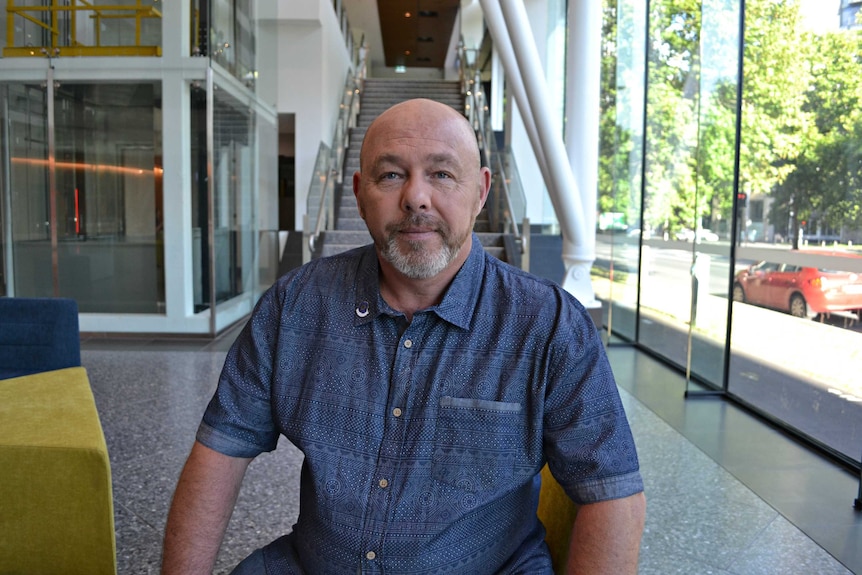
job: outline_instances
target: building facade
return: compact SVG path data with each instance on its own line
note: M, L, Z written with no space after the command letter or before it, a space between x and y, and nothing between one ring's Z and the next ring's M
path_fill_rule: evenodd
M275 185L277 128L275 106L258 97L258 22L253 2L217 0L174 3L130 1L110 3L110 8L83 2L36 3L23 1L10 2L2 13L3 57L0 61L0 121L3 131L0 171L2 175L0 294L27 297L69 297L78 301L82 332L214 334L247 314L265 282L275 225L267 192Z

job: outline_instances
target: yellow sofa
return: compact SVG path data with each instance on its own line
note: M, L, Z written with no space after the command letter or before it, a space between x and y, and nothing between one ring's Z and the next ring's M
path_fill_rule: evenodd
M559 575L564 574L569 551L570 535L577 513L577 506L568 496L550 472L549 468L546 464L541 472L542 482L537 513L546 530L545 540L550 551L554 572Z
M111 478L107 448L86 371L83 367L74 367L0 380L0 573L31 574L96 575L116 573L116 549Z

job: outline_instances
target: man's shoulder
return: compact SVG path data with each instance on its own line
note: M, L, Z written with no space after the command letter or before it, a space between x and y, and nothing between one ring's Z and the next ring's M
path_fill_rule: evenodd
M541 277L502 261L490 254L486 254L486 289L498 290L502 293L521 293L532 294L536 300L554 299L561 298L574 300L574 298L557 283L546 278Z
M355 277L368 262L368 256L371 245L356 248L329 256L317 258L287 272L278 278L276 284L281 290L300 283L306 285L310 283L332 286L339 282L349 281L352 286L355 281Z
M368 250L373 250L373 246L364 246L334 255L315 259L285 273L267 290L262 299L263 305L275 306L283 309L306 308L311 307L322 310L340 300L352 300L357 286L367 282L360 276L376 277L376 259Z
M556 323L567 325L592 324L587 311L578 299L562 287L559 283L523 270L501 261L491 255L487 255L484 289L489 297L485 299L486 304L508 306L514 313L554 318Z

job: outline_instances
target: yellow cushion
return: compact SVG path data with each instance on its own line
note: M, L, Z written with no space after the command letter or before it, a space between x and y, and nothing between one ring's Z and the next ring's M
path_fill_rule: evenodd
M110 468L106 444L85 368L73 367L4 380L0 380L0 530L0 573L88 575L116 574L116 550Z
M568 556L570 536L577 512L577 506L568 496L550 472L549 468L546 464L541 473L542 479L538 509L538 515L546 530L545 540L550 550L554 572L558 574L564 574Z

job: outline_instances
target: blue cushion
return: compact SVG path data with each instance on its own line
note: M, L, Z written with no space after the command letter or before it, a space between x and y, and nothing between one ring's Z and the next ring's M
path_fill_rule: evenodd
M60 298L34 298L0 297L0 379L4 379L81 365L78 308L75 300Z

